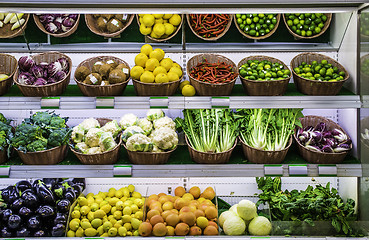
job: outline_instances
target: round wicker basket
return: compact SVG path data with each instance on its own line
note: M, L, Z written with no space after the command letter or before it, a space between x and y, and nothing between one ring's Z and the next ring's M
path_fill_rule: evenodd
M8 78L1 81L0 82L0 95L3 95L7 93L11 87L13 83L13 77L17 69L17 65L18 65L17 61L15 57L11 55L5 54L0 53L0 73L5 74L9 76Z
M258 36L258 37L247 34L242 30L237 22L237 19L235 14L233 17L234 23L239 32L244 36L250 39L259 40L265 39L269 37L275 33L278 27L280 22L281 14L277 14L277 24L276 22L275 26L269 33L262 36Z
M4 33L2 34L0 34L0 38L13 38L19 36L23 34L27 26L30 16L30 14L24 14L22 18L26 19L25 20L24 24L19 28L15 30L11 31L11 28L13 24L7 24L3 26L2 31L4 31Z
M50 35L54 37L59 37L59 38L63 37L67 37L74 33L77 29L79 24L80 19L80 15L79 13L76 21L74 25L67 31L63 33L59 33L57 34L51 33L47 31L46 30L44 26L39 19L39 17L35 14L33 14L33 18L37 26L40 30L46 34Z
M215 41L219 39L225 35L228 31L229 30L232 23L232 19L233 17L234 16L230 15L230 19L227 24L223 32L218 35L219 36L207 38L199 35L193 28L191 24L190 14L186 14L187 23L189 27L193 33L194 35L203 40L208 41Z
M17 152L23 163L29 165L54 165L60 162L66 157L68 150L68 149L67 145L63 145L61 146L52 148L47 150L35 152L27 152L27 153L20 151L16 149Z
M163 164L167 163L170 157L171 153L175 151L177 147L169 151L161 152L154 152L156 153L150 152L141 152L129 151L124 143L122 143L122 144L127 151L128 157L130 162L134 164L143 165L152 165Z
M133 21L134 17L133 13L129 15L127 20L124 24L123 28L118 31L113 33L107 32L105 32L101 30L97 27L96 19L93 16L93 14L85 14L85 19L87 27L91 30L90 31L98 35L102 36L106 38L111 38L119 36Z

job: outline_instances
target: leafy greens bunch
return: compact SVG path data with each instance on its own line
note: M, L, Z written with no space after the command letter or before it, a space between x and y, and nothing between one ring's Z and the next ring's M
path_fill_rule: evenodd
M29 118L24 119L22 123L16 127L14 136L11 140L11 145L15 148L21 151L26 152L34 152L46 150L66 144L69 138L71 132L66 124L68 118L62 118L58 115L53 112L37 112Z
M269 203L272 220L277 221L304 221L313 226L315 221L331 221L332 225L339 234L342 233L349 236L353 231L348 222L356 219L355 212L355 201L349 198L345 203L339 195L337 189L331 188L328 182L326 186L318 185L315 188L309 185L306 189L300 191L296 190L288 191L289 190L281 191L281 178L261 177L262 178L256 178L258 188L263 192L258 195L259 199L256 205Z
M5 118L3 114L1 112L0 115L0 150L2 151L6 150L9 157L11 148L10 145L10 139L13 137L12 128L9 124L10 124L11 120Z
M232 148L238 135L238 122L234 119L232 110L226 109L183 109L184 119L179 118L175 119L177 129L182 129L186 135L190 145L196 150L202 152L206 152L217 153L226 151Z

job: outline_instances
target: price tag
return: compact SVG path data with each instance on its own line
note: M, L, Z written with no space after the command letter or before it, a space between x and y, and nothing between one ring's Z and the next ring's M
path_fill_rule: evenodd
M96 108L114 108L114 97L96 97Z
M289 165L289 175L294 176L307 176L307 165Z
M131 177L132 175L132 166L126 165L115 165L113 169L113 176L116 177Z
M281 165L264 165L264 175L267 176L283 176L283 166Z
M58 109L60 104L60 97L42 97L41 100L41 109Z
M230 104L230 102L229 97L212 97L211 101L212 105L212 108L229 108Z
M337 166L335 165L318 165L318 172L319 176L337 176Z
M150 108L157 108L161 109L168 108L169 102L169 98L167 97L150 97Z
M10 174L10 166L4 165L0 165L0 178L8 178Z

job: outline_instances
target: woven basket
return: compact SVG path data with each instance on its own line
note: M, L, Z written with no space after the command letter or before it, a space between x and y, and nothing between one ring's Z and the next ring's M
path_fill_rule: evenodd
M77 29L79 24L80 19L80 15L79 13L77 19L75 23L71 29L66 32L57 34L51 33L47 31L46 30L44 26L40 21L38 16L35 14L33 14L33 18L36 24L40 30L46 34L50 35L54 37L67 37L74 33Z
M188 148L191 159L195 162L201 164L219 164L228 163L232 154L233 151L237 144L237 138L232 148L224 152L217 153L201 152L194 149L190 144L188 140L187 135L185 138Z
M66 157L68 150L68 149L67 145L63 145L61 146L52 148L52 149L42 151L34 152L29 152L25 153L16 149L17 152L23 163L29 165L54 165L60 162Z
M13 24L6 24L1 28L0 32L4 31L4 33L2 34L0 34L0 38L13 38L19 36L23 34L27 26L30 16L30 14L24 14L22 18L23 18L25 19L25 23L19 28L15 30L11 31L11 26L12 28Z
M17 85L24 96L31 97L38 97L57 96L61 95L65 90L69 83L70 79L71 72L72 66L72 62L70 58L66 55L58 52L47 52L31 56L35 61L38 64L42 62L46 62L51 63L64 56L68 60L69 66L69 70L65 79L55 83L42 86L27 85L19 83L17 79L20 71L18 68L14 75L14 81Z
M108 165L116 163L119 159L119 154L120 148L122 141L119 135L117 137L119 140L116 147L109 151L97 154L84 154L77 151L69 144L70 149L76 156L80 161L82 163L88 165ZM111 119L103 118L97 118L97 119L100 124L100 126L104 126L107 122L113 121Z
M82 93L86 96L93 96L91 97L100 96L118 96L122 95L130 79L129 77L125 82L109 85L101 86L85 84L85 83L78 81L75 77L74 79ZM113 60L119 63L122 63L126 65L129 70L130 70L128 63L127 63L121 59L113 56L97 56L99 57L95 57L89 58L80 63L77 68L81 66L85 66L86 67L91 71L93 66L95 62L100 61L104 61Z
M239 32L244 36L250 39L259 40L265 39L269 37L275 33L278 27L280 22L281 14L277 14L277 23L276 23L274 28L267 34L266 34L263 36L255 37L257 36L252 36L247 34L240 28L238 23L237 22L237 18L235 14L233 17L234 23Z
M293 136L297 144L298 150L300 154L307 162L315 164L337 164L342 162L345 158L349 151L338 153L322 153L313 151L303 146L298 140L296 136L297 131ZM315 126L321 122L324 122L326 125L328 130L338 129L345 133L348 137L348 134L336 123L329 119L323 117L310 115L304 117L300 119L303 127L304 128L308 126ZM350 144L350 149L352 148L352 144Z
M262 81L245 79L240 74L240 77L245 93L252 96L275 96L284 95L287 89L290 78L286 78L282 80L278 80ZM258 61L267 60L273 62L277 62L283 65L285 69L288 69L287 65L280 60L272 57L264 56L250 56L241 60L238 64L238 70L245 63L249 60L260 60Z
M298 90L302 93L308 95L335 95L339 93L345 81L349 79L349 74L343 66L333 59L327 56L321 54L313 53L302 53L292 58L290 65L292 71L294 82ZM294 68L299 66L303 62L310 63L315 60L319 62L323 59L327 59L330 64L337 67L339 71L345 71L345 77L343 80L334 82L313 80L308 79L298 76L294 70Z
M228 64L232 65L233 71L238 73L235 63L229 59L223 56L214 54L199 54L191 58L187 63L187 74L190 80L191 85L195 88L197 94L201 96L227 96L231 95L232 90L236 81L237 77L229 83L219 84L214 84L203 82L191 77L190 72L192 68L196 66L203 61L204 57L211 63L220 62L224 62Z
M283 162L292 143L292 138L291 136L287 145L283 150L277 151L270 151L260 150L252 147L248 145L240 138L239 139L241 143L244 155L246 159L253 163L262 164L278 164L282 162Z
M143 165L152 165L163 164L167 163L169 159L172 152L176 150L177 147L169 151L161 152L154 152L156 153L150 152L141 152L129 151L126 147L126 145L122 143L122 144L127 151L128 157L130 162L134 164Z
M7 152L6 150L2 150L1 152L0 150L0 164L6 163L9 159L8 160Z
M283 16L283 20L289 32L293 35L295 39L311 39L316 38L320 36L329 28L331 20L332 20L332 13L325 13L326 17L327 15L327 20L324 24L324 27L322 28L320 33L315 35L309 36L310 37L306 36L304 37L297 34L292 31L288 25L287 22L285 15L284 13Z
M8 92L11 87L13 83L13 77L16 71L18 63L15 57L7 54L4 54L0 53L0 73L7 74L9 77L7 79L0 81L0 95L3 95Z
M144 36L151 40L155 42L162 42L167 41L174 37L179 31L183 24L184 18L184 14L181 14L181 21L175 32L169 36L165 38L154 38L149 35ZM137 21L139 27L141 24L139 21L139 16L140 15L136 14L136 17Z
M196 33L193 29L191 25L190 15L188 14L186 14L186 17L189 28L190 28L194 35L203 40L208 41L215 41L219 39L225 35L228 31L229 30L232 23L232 19L233 17L234 16L230 15L230 19L225 28L223 32L217 36L216 37L206 38L203 37Z
M93 14L85 14L85 19L87 27L91 30L90 31L98 35L102 36L106 38L112 38L120 35L132 22L134 18L134 15L132 14L129 15L127 20L124 24L123 28L118 31L113 33L105 32L102 31L97 27L96 20L93 16Z

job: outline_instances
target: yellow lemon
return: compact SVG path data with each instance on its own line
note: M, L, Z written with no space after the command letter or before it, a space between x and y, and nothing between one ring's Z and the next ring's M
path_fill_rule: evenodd
M155 82L158 83L165 83L169 82L169 78L168 78L167 74L163 73L158 74L155 78Z
M150 37L158 39L160 38L160 36L154 33L156 32L152 31L150 34Z
M164 19L163 22L163 24L168 23L170 21L168 19Z
M173 62L170 58L165 58L160 61L160 65L164 67L166 70L167 71L169 71L171 69Z
M135 65L143 67L145 67L146 61L148 60L148 56L147 58L146 54L142 53L138 53L140 54L136 55L135 60Z
M165 73L166 74L167 73L166 69L162 66L159 66L155 68L153 72L154 76L156 76L160 73Z
M159 19L163 17L165 15L163 14L153 14L153 16L157 19Z
M150 27L154 25L155 21L155 17L151 14L146 14L144 15L142 20L144 25L148 27Z
M185 85L182 89L182 95L185 96L194 96L196 93L195 88L191 85Z
M152 32L152 28L150 27L145 26L147 25L141 24L140 26L140 30L139 28L141 34L144 35L148 35Z
M139 20L140 24L143 24L143 19L142 21L143 17L141 16L140 15Z
M185 85L189 85L191 83L187 80L183 81L182 81L179 86L180 90L182 91L182 90Z
M163 19L170 19L173 15L174 14L164 14Z
M150 58L155 58L159 61L161 61L164 57L165 54L163 50L159 48L156 48L155 50L150 53Z
M138 192L135 191L132 193L132 197L135 198L140 198L143 196Z
M179 78L177 74L173 72L169 72L167 75L170 82L179 80Z
M131 69L131 73L130 74L132 78L137 80L137 78L138 80L144 71L143 67L139 66L135 66Z
M140 80L141 82L148 83L153 83L155 79L155 77L153 73L149 71L146 71L141 75Z
M142 17L146 14L138 14L140 18L141 17Z
M145 44L141 47L140 52L145 54L145 55L149 56L149 55L153 50L152 46L149 44Z
M161 24L165 21L161 18L157 19L155 19L155 24L160 24L161 22ZM154 26L155 26L155 25L154 24Z
M181 22L181 16L177 14L175 14L169 19L169 23L175 26L178 26Z
M134 185L130 184L127 188L128 188L129 192L133 192L135 189Z
M161 37L164 33L165 35L165 30L166 30L164 25L162 23L158 23L154 25L153 28L153 32L157 35Z
M171 67L169 71L169 72L173 72L177 74L179 78L183 75L181 74L183 74L181 69L176 67Z
M164 23L165 30L165 34L168 35L172 35L170 34L174 33L175 29L173 25L169 23Z
M145 66L148 71L155 71L153 70L161 64L159 62L158 59L155 58L151 58L147 60Z
M181 69L181 66L177 63L174 62L172 66L173 67L175 67Z

